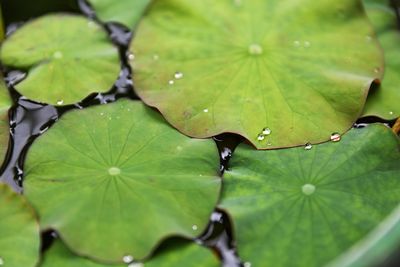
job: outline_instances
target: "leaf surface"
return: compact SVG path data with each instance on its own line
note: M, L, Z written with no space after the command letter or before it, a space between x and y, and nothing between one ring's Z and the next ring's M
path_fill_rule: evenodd
M218 172L219 157L216 147L212 140L201 140L188 138L169 126L159 114L137 101L122 100L112 104L73 111L63 116L57 124L35 142L28 153L26 163L25 194L39 212L43 229L50 228L57 230L62 238L73 251L85 256L109 262L121 262L124 256L131 255L136 259L142 259L150 254L154 247L163 239L172 235L181 235L192 239L200 234L205 227L218 199L221 181Z
M209 137L225 132L234 132L243 136L259 149L271 149L326 141L333 132L343 133L348 130L361 113L371 81L382 76L383 58L375 38L367 39L374 32L358 0L321 1L275 0L234 1L230 0L213 1L161 0L153 3L139 25L131 46L135 59L132 64L134 73L135 89L144 102L157 108L173 126L189 136L198 137ZM262 135L265 128L270 134Z
M27 23L10 36L3 44L0 51L0 58L5 66L28 70L28 77L16 85L16 89L25 96L31 99L52 104L69 104L77 102L94 92L104 92L109 90L117 79L120 68L118 50L112 44L102 27L81 16L62 14L51 14L39 18Z
M240 145L233 156L230 170L225 172L221 206L232 215L240 257L256 266L293 267L311 267L322 266L341 254L371 231L400 204L400 142L390 129L382 125L372 125L362 129L353 129L343 136L341 141L318 145L309 150L301 148L267 151L255 151L245 145Z

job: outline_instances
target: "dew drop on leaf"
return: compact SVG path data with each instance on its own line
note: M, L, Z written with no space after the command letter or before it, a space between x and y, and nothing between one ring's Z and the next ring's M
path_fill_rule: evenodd
M330 138L331 141L335 142L339 142L341 139L341 135L338 133L332 133L331 137Z
M264 128L262 132L263 135L270 135L271 133L271 129L267 128Z
M258 142L259 141L263 141L265 139L265 135L261 134L260 133L257 137Z
M197 225L193 225L192 228L192 230L196 231L198 228L198 226Z
M181 72L176 72L174 75L175 79L179 79L183 78L183 73Z
M123 257L123 262L126 263L131 263L133 260L133 256L129 255L127 255Z
M312 148L312 144L311 143L307 143L305 146L305 150L311 150Z
M65 102L62 100L57 100L56 104L57 102L57 105L61 105Z

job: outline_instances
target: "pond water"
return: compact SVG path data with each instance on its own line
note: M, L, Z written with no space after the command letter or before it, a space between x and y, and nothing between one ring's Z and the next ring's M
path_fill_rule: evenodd
M111 40L119 49L121 69L118 79L107 93L93 93L77 104L63 106L61 101L58 106L34 102L21 95L15 90L14 86L26 77L25 73L20 70L3 69L5 80L14 104L9 113L10 131L10 141L6 159L2 166L0 179L11 185L17 192L23 192L24 164L25 155L33 141L52 126L64 113L74 109L83 109L90 106L105 104L113 102L120 98L139 99L134 92L134 84L132 80L132 71L128 63L130 56L127 50L133 33L124 26L117 23L103 23L97 19L96 14L87 2L83 0L78 0L80 12L97 23L101 24L108 33ZM210 219L209 226L203 234L193 241L212 249L219 256L223 267L250 266L250 263L241 262L236 249L232 224L227 213L221 210L215 210ZM242 137L232 134L223 134L213 138L220 152L220 175L228 168L228 164L234 150L239 143L243 141ZM369 117L358 120L354 127L359 128L371 123L379 122L392 126L395 121L387 121L374 117ZM57 236L55 232L49 231L42 234L42 251L46 251ZM24 23L16 23L8 23L7 30L8 36ZM384 266L400 266L395 254ZM255 44L251 48L252 53L260 53L259 48ZM303 189L312 194L314 188L308 187Z

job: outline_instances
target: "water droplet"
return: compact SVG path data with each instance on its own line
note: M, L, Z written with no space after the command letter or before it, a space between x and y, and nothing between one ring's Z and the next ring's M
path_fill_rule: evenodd
M61 59L63 56L62 52L58 51L56 51L55 53L54 51L53 57L56 59Z
M129 53L128 58L131 62L132 61L136 58L135 57L133 53Z
M269 142L268 141L267 146L271 146L272 144L273 143Z
M305 41L304 43L304 47L308 48L309 46L310 48L311 44L309 41Z
M105 114L102 112L101 111L100 116L103 116Z
M262 47L258 44L251 44L248 49L248 53L251 55L260 55L264 52L263 51Z
M269 128L265 128L262 130L262 134L265 135L270 135L271 134L271 130Z
M315 192L316 188L314 185L310 184L306 184L302 186L302 190L303 194L307 195L308 196L312 195Z
M331 141L336 142L340 141L341 139L341 135L338 133L332 133L330 139Z
M174 81L173 80L169 80L168 84L171 85L175 84L174 83Z
M300 41L297 40L293 42L293 45L296 47L300 47Z
M121 170L117 167L112 167L108 169L108 173L113 176L119 175L121 172ZM130 255L126 256L127 257Z
M376 73L379 73L381 69L378 67L374 69L375 74Z
M183 78L183 73L181 72L176 72L174 75L175 79L179 79Z
M265 139L265 135L261 134L260 133L257 137L258 142L259 141L263 141Z
M311 143L307 143L305 146L305 150L311 150L312 148L312 144Z
M132 263L131 263L127 266L130 267L144 267L144 264L140 262L134 262Z
M65 102L62 100L57 100L56 104L57 102L57 105L61 105Z
M158 59L159 61L159 55L155 54L153 56L153 60L157 61Z
M204 113L208 113L210 111L208 109L204 109L203 111Z
M198 228L198 226L197 225L193 225L192 228L192 230L196 231Z
M389 114L392 115L395 113L392 111L390 111Z
M1 257L0 260L0 265L4 265L4 261Z
M129 255L127 255L123 257L123 262L126 263L131 263L133 260L134 259L133 256Z
M245 267L251 267L251 263L250 262L246 262L242 265Z

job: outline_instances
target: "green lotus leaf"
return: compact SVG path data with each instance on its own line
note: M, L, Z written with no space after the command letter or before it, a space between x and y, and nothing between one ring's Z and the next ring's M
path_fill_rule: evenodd
M9 124L8 111L12 104L8 91L3 81L3 78L1 74L0 77L0 163L3 161L6 154L8 148L9 136Z
M68 104L78 102L91 93L108 91L116 80L120 71L118 51L109 40L106 32L98 25L82 16L62 14L54 14L41 17L26 24L9 37L3 44L0 53L0 57L3 63L8 66L28 70L28 77L16 86L17 90L22 94L31 99L52 104Z
M396 210L365 238L341 256L336 259L326 267L360 267L385 266L381 264L397 251L400 245L400 205Z
M218 152L212 140L195 140L182 135L165 123L162 116L137 101L122 100L106 106L99 106L67 113L58 123L34 143L27 155L25 180L24 185L25 194L38 211L43 229L50 228L57 230L70 248L79 254L108 262L121 262L124 256L131 255L136 259L144 259L162 239L172 235L181 235L192 238L200 234L205 227L218 199L220 187L220 179L218 175Z
M305 267L322 266L341 254L367 234L395 209L400 202L400 140L390 129L382 125L372 125L362 129L353 129L343 136L341 141L318 145L309 150L302 148L268 151L255 151L245 145L239 146L232 160L230 169L225 173L221 207L227 210L233 218L240 256L243 260L251 262L254 266L295 267Z
M121 0L117 1L113 0L89 0L97 15L100 20L105 21L111 21L118 22L124 24L129 28L133 28L137 23L140 19L151 0Z
M400 32L398 28L396 15L394 9L390 7L389 0L364 0L364 4L368 15L376 30L379 40L384 51L385 61L385 71L383 80L379 88L374 89L370 92L363 115L368 116L378 116L387 119L393 119L400 116L400 107L399 103L400 95L400 74L400 50L398 46L400 42Z
M0 183L0 262L0 266L11 267L34 267L39 260L40 240L39 227L33 209L29 206L24 197L17 194L11 190L8 185Z
M184 246L180 245L171 247L167 250L163 251L159 254L157 254L144 264L142 263L132 263L127 267L174 267L178 266L193 267L215 267L219 266L218 261L208 249L199 246L195 244L185 244ZM40 266L43 267L105 267L109 266L122 267L126 267L126 264L116 265L109 265L98 263L76 255L69 251L61 241L56 241L49 250L45 254L43 262Z
M371 82L382 75L382 54L375 39L367 40L366 36L372 36L372 29L359 2L355 0L291 1L272 0L236 1L229 0L215 1L160 0L153 3L138 26L136 35L131 45L131 50L135 55L133 66L136 91L146 103L159 109L170 123L185 134L196 137L208 137L224 132L234 132L243 136L259 149L285 147L327 141L332 132L345 132L361 113Z

